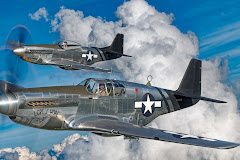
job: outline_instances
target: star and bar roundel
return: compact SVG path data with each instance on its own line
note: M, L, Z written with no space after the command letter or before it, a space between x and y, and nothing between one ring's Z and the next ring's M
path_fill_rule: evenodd
M141 109L143 115L147 117L151 116L154 112L156 107L157 108L161 108L161 101L159 100L155 100L155 99L152 94L148 93L144 94L146 95L143 95L142 101L136 101L135 104L135 109Z
M91 52L93 51L88 50L87 53L83 54L82 53L82 57L86 57L87 62L92 62L93 60L93 58L97 58L99 56L93 53Z

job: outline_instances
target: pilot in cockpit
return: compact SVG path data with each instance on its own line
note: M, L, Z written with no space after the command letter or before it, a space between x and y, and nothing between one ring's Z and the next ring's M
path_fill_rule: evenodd
M62 49L64 49L68 47L68 45L66 41L65 41L63 42L62 42L60 46L61 46Z
M106 96L106 93L105 84L99 84L99 91L95 90L94 93L96 95L99 93L100 96Z
M67 48L68 46L67 42L65 40L64 44L64 48Z

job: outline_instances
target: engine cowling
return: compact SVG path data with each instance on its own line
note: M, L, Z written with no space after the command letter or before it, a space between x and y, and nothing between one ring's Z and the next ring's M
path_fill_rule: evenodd
M17 110L18 106L18 101L15 95L11 93L6 93L8 94L4 94L0 96L0 113L6 115L10 116L14 116Z

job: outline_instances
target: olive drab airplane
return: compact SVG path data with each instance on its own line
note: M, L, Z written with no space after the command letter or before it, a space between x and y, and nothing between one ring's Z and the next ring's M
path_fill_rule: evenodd
M88 131L101 136L119 136L123 135L125 139L134 139L143 138L162 141L222 149L227 149L236 147L240 145L239 143L228 142L210 138L207 138L153 128L146 126L148 124L160 115L166 114L192 106L201 100L219 103L226 103L226 102L201 96L201 61L192 58L178 89L174 91L151 86L149 82L147 85L117 80L107 79L99 79L89 78L74 86L61 86L30 88L26 88L4 81L0 81L0 90L4 93L0 97L0 113L7 115L12 121L23 125L42 129L53 130L65 130Z
M13 53L18 56L23 60L32 63L42 65L50 65L57 66L63 69L68 70L78 70L82 69L103 72L111 72L111 70L94 67L90 66L97 62L115 59L122 57L122 56L131 57L131 56L123 54L123 46L124 34L117 34L111 45L107 47L102 48L92 47L85 47L75 42L71 41L64 40L52 45L48 44L37 44L29 45L23 44L29 32L25 26L18 26L11 30L9 35L14 34L16 35L8 37L6 43L12 46ZM16 40L11 40L13 36Z

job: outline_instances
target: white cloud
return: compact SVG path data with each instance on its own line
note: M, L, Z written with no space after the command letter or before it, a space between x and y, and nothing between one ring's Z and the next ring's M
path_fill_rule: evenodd
M54 145L52 151L56 152L57 154L55 155L59 156L63 151L66 147L66 146L71 145L77 141L77 140L82 139L86 141L88 141L88 137L86 136L82 136L76 133L77 134L74 134L70 136L69 136L63 140L61 144Z
M54 20L52 20L53 31L57 31L65 39L70 39L78 42L85 46L88 45L102 47L110 45L112 41L117 33L125 33L124 53L134 56L134 58L122 58L112 62L116 64L117 68L121 71L123 70L124 77L131 81L146 83L145 82L147 76L152 73L158 73L153 76L155 80L161 81L161 86L169 88L172 85L177 86L175 78L168 75L172 69L176 71L175 73L179 81L184 71L182 66L186 66L190 58L198 54L198 40L194 33L190 31L186 34L182 34L175 26L171 25L173 18L173 14L168 15L165 13L160 13L153 7L149 5L144 1L133 0L135 1L126 2L118 8L116 14L119 19L117 22L108 22L103 20L99 17L97 18L89 16L85 18L81 11L76 11L63 8L56 14ZM173 62L177 59L180 59L179 63ZM103 63L101 65L109 64L109 62ZM166 79L173 82L169 83Z
M35 154L37 153L30 153L30 150L24 146L25 147L19 147L13 148L15 149L9 148L1 149L0 152L0 159L16 159L23 160L27 159L31 160L40 159L40 157Z
M11 148L0 149L0 159L12 159L27 160L25 159L32 160L39 160L46 159L46 160L50 159L55 160L60 157L63 156L63 152L64 152L66 148L69 148L77 142L78 143L82 142L87 144L88 140L88 137L86 136L82 136L76 133L77 134L74 134L65 138L62 142L62 143L54 145L52 149L47 150L43 150L39 153L34 152L30 152L29 148L24 147L26 146L21 147L17 147L13 149Z
M70 10L62 7L51 22L54 31L59 32L63 38L73 40L79 42L84 45L93 45L101 47L109 45L117 33L124 33L125 37L124 49L124 53L134 56L131 58L127 58L123 57L112 62L123 74L126 80L135 82L146 83L146 78L150 73L154 78L152 84L161 87L171 89L176 89L180 82L188 64L191 58L196 57L199 53L198 48L199 46L197 38L193 32L189 31L185 34L181 33L172 23L174 18L173 14L162 13L158 11L143 0L133 0L124 3L122 6L118 7L116 14L119 19L117 22L105 21L100 17L96 18L91 16L85 17L81 11ZM237 100L231 88L223 83L226 78L227 66L221 64L220 59L213 59L209 61L203 61L202 84L202 96L223 100L229 102L226 104L218 104L201 101L196 105L186 109L169 114L161 116L151 123L151 126L172 131L236 142L240 141L240 120L237 108ZM97 136L90 134L88 143L75 135L72 142L67 140L60 144L54 146L53 155L49 155L47 151L42 151L39 156L47 155L55 158L62 156L67 159L113 159L213 159L238 159L240 155L240 148L225 150L212 149L158 141L140 139L139 141L124 141L122 137L106 138ZM107 62L101 64L107 66L111 62Z
M39 8L39 10L34 13L33 14L29 13L30 18L33 20L39 21L42 17L43 19L44 17L45 21L48 21L48 17L47 19L48 16L48 13L45 7L41 7L43 8Z

